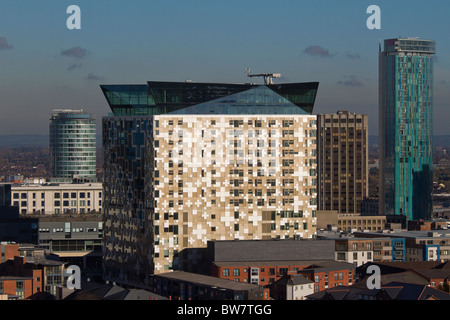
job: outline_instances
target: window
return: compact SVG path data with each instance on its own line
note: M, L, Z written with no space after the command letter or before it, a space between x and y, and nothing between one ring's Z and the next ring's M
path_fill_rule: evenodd
M19 280L17 281L16 282L16 289L24 289L24 282Z
M222 276L224 277L228 277L229 275L229 269L223 269L222 272Z

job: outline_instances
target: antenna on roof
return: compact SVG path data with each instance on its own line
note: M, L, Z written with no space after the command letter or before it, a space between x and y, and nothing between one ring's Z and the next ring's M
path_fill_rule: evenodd
M269 73L255 74L251 74L251 72L250 68L246 68L248 77L263 77L265 85L268 85L273 84L273 79L276 78L280 78L282 74L278 73Z

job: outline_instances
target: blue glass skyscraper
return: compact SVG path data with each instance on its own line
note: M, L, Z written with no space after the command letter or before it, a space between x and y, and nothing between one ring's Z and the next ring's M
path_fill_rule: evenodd
M424 40L416 38L399 38L384 40L384 52L380 47L379 62L379 124L380 146L380 183L379 187L380 205L380 214L393 215L405 215L408 220L427 219L431 217L432 203L432 134L433 76L433 55L435 51L435 42L431 40Z

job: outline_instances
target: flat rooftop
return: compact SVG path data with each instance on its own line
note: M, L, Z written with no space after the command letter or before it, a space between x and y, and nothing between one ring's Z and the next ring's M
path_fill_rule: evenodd
M252 290L261 288L261 286L253 284L224 279L219 278L215 277L181 271L175 271L156 275L154 276L157 277L180 281L183 281L195 284L201 285L205 285L221 289L238 290Z

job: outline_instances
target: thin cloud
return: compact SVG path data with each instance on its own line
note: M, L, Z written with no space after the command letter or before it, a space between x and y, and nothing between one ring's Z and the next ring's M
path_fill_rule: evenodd
M359 59L361 57L359 53L346 53L345 56L346 58L353 59Z
M75 63L73 64L68 67L68 71L71 71L76 69L80 69L82 65L81 63Z
M84 79L88 80L99 81L103 81L104 79L104 77L102 76L98 76L92 73L89 73Z
M74 58L80 60L84 58L87 54L87 49L78 46L68 49L61 52L61 56L64 56Z
M13 47L14 46L10 45L5 37L0 37L0 51L6 50L8 49L12 49Z
M345 86L354 87L359 87L363 86L363 83L357 79L356 78L355 76L349 76L347 80L338 81L337 83ZM346 77L345 75L344 77Z
M318 56L323 58L330 57L335 56L329 52L330 51L320 46L308 46L303 52L312 56Z

